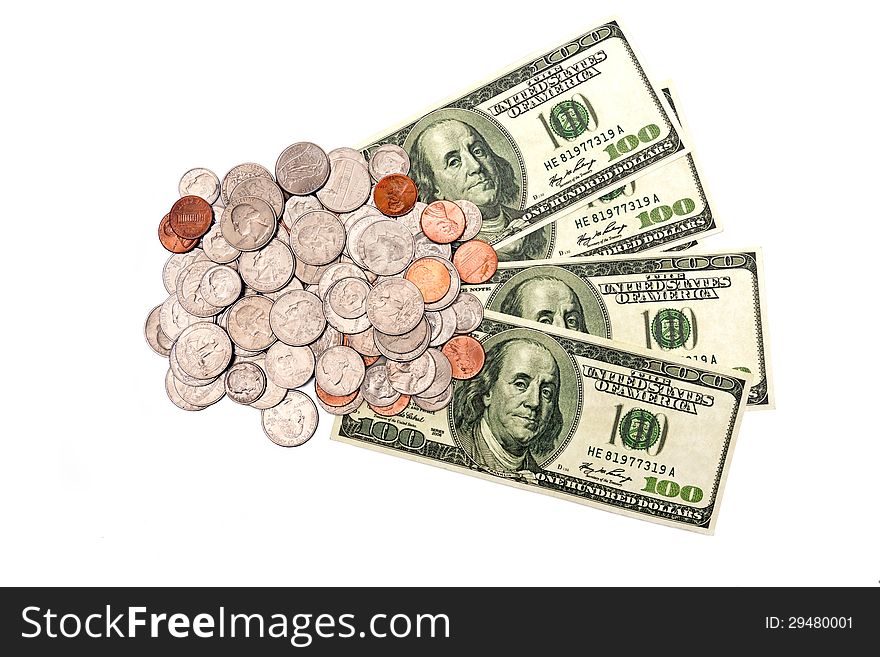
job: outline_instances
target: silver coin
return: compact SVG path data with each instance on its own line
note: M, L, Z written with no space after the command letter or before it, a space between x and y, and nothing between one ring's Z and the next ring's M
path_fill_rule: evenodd
M330 395L339 396L349 395L358 390L364 378L365 368L363 360L359 354L349 347L345 346L336 346L326 350L316 360L315 372L316 382L319 387Z
M222 235L221 228L219 223L215 223L208 232L202 239L202 245L206 256L215 263L222 264L226 264L235 261L239 256L241 252L230 244ZM222 210L214 216L222 217Z
M365 279L351 277L341 279L332 284L326 295L326 301L337 315L347 319L356 319L366 314L366 300L371 287Z
M206 254L202 249L198 247L187 253L179 254L175 254L168 258L163 268L163 285L169 294L176 294L176 282L181 270L188 265L199 260L203 260L207 258Z
M448 307L453 303L458 296L461 288L461 281L459 273L457 269L452 262L445 258L434 256L428 256L442 263L448 271L450 276L450 286L445 295L439 300L435 302L425 304L425 310L438 311Z
M201 283L203 277L206 272L217 265L209 260L193 262L181 271L177 283L177 295L181 306L190 314L205 318L219 314L224 308L209 303L202 294Z
M249 287L261 293L270 293L279 290L287 285L293 276L294 259L290 249L285 243L278 239L274 239L260 250L243 253L239 260L239 272L242 278Z
M438 335L432 337L430 344L431 347L441 348L447 341L453 337L457 325L455 313L450 306L438 312L441 319L440 324L440 331Z
M176 342L172 347L169 357L169 367L174 377L178 380L188 385L197 387L211 384L217 377L213 377L204 379L191 376L181 368L177 358L176 349Z
M246 295L240 299L230 308L227 320L227 328L229 336L235 344L247 351L256 352L266 349L275 342L276 336L271 328L270 317L274 309L273 300L259 295Z
M294 275L304 284L309 285L318 284L325 271L336 262L332 262L327 265L317 266L307 264L300 260L296 260L295 264Z
M366 312L370 322L377 330L388 335L400 335L413 330L424 319L425 304L421 293L416 285L405 279L389 279L378 283L371 290L367 297Z
M344 342L344 335L338 330L328 323L319 339L308 345L314 356L316 358L327 349L334 346L341 346Z
M253 177L241 181L232 189L229 199L229 203L235 203L240 199L246 197L256 197L265 201L269 204L277 218L281 217L285 207L284 195L279 186L273 180L263 177Z
M164 332L161 327L160 318L162 303L152 309L149 314L145 323L144 329L144 333L147 343L154 352L162 356L169 356L173 342Z
M265 370L269 379L279 386L290 389L297 388L305 384L314 374L316 358L309 347L294 347L277 341L267 352L265 358Z
M203 168L195 168L186 172L181 178L179 182L179 192L181 197L191 195L197 196L202 198L210 204L215 203L220 195L220 181L217 175L213 171Z
M183 410L192 411L196 411L203 410L205 407L192 404L182 399L174 384L174 378L170 369L169 368L165 378L165 385L166 393L171 401L178 407Z
M248 405L258 400L264 393L266 389L266 376L262 369L254 362L242 361L231 366L224 377L225 390L228 397L238 403Z
M294 390L289 392L283 401L272 408L263 410L261 419L264 431L271 441L280 446L287 447L293 447L301 445L309 440L314 434L318 424L318 415L317 408L312 400L302 392Z
M385 221L390 220L386 216L379 214L373 214L365 213L347 229L346 240L346 251L348 256L353 260L355 264L364 269L366 268L358 253L363 233L367 228L380 221Z
M204 321L204 318L193 315L185 310L180 304L177 294L172 294L163 303L160 310L160 327L167 337L173 342L187 326L199 322Z
M387 406L392 404L398 400L401 395L401 393L393 388L388 378L387 366L383 365L375 364L366 369L364 379L362 383L360 391L363 396L364 400L376 406Z
M428 353L424 353L409 362L388 361L386 365L389 381L394 389L406 395L417 395L422 393L430 387L434 380L436 372L436 365L434 359Z
M357 260L363 262L367 269L377 274L386 276L400 273L411 263L414 251L414 245L413 236L406 227L393 220L384 220L373 223L362 232L360 241L356 245Z
M347 237L346 242L346 246L343 253L350 257L349 244L348 238L353 228L360 220L370 216L380 219L387 219L376 207L365 205L352 212L340 214L339 219L343 224Z
M374 330L372 326L367 329L359 333L348 334L347 344L357 352L365 356L375 357L381 355L375 343L374 336Z
M353 319L345 318L338 314L329 302L329 298L334 286L342 281L337 281L330 289L328 293L328 300L324 300L323 311L328 323L339 331L345 334L361 333L370 327L370 321L366 313Z
M273 181L272 174L266 169L260 165L253 163L245 163L233 167L224 177L221 184L221 198L224 206L229 205L229 195L234 188L243 180L255 177L263 177Z
M297 259L312 265L326 265L337 259L342 252L345 244L345 231L343 226L334 214L325 210L318 210L308 212L300 216L290 228L290 246Z
M464 213L466 222L464 231L459 240L463 242L474 238L480 231L482 227L482 214L478 206L472 202L467 200L457 200L453 202L460 207Z
M262 395L256 400L248 404L252 407L261 410L271 408L279 404L287 395L288 389L275 384L268 375L265 365L265 357L257 357L253 362L260 366L266 374L266 388Z
M225 394L225 388L222 378L215 378L210 384L202 386L192 386L172 377L172 383L180 397L185 401L189 403L203 408L215 403L221 399Z
M321 336L326 323L320 299L312 293L304 290L295 290L281 296L274 302L269 319L272 330L279 340L291 346L305 346L315 341Z
M265 201L257 197L242 197L224 208L220 221L221 233L230 245L241 251L251 251L259 249L269 242L276 233L277 223L276 217L270 205Z
M452 258L452 250L450 244L439 244L431 240L421 232L414 235L414 252L413 259L417 259L421 257L430 256L437 256L449 260Z
M461 292L450 307L456 315L456 333L469 333L477 329L482 322L483 318L483 305L476 296L468 292Z
M325 301L328 290L335 282L344 278L359 278L367 281L366 274L356 265L344 262L339 262L327 266L322 275L318 284L319 285L317 295Z
M264 293L266 297L274 300L286 293L290 291L304 289L302 283L295 277L291 277L291 279L286 286L274 292Z
M355 398L349 403L345 405L337 407L327 404L319 398L317 398L317 402L327 413L338 416L345 415L352 413L360 407L364 400L363 395L359 392Z
M318 146L309 142L297 142L286 148L278 157L275 170L277 181L281 188L292 194L301 195L311 194L323 186L327 180L330 172L330 164L326 153Z
M440 395L433 397L416 396L412 397L412 401L422 410L430 412L436 412L448 406L452 399L453 391L453 386L450 384Z
M421 215L428 204L417 201L411 211L396 218L396 222L403 224L414 236L421 233Z
M363 205L369 196L371 188L371 182L370 175L366 167L354 159L342 157L330 161L330 174L325 185L315 194L325 207L332 211L340 213L351 212Z
M318 199L314 195L296 196L294 195L287 199L284 209L283 216L283 220L288 230L299 217L310 211L325 209Z
M233 346L234 358L242 358L255 357L262 353L262 351L253 351L244 349L233 340ZM228 326L229 311L233 308L229 306L218 318L218 325L220 326L229 333ZM247 291L250 291L246 288L245 296L250 296Z
M410 160L405 150L398 146L393 144L384 144L378 148L369 161L369 168L371 176L377 181L386 175L395 174L400 174L405 175L409 173L410 167Z
M362 269L355 263L353 259L343 254L339 259L339 263L349 264L352 265L360 270L365 278L371 285L377 281L379 277L375 274L367 270Z
M430 343L431 333L426 320L423 318L419 324L411 331L403 335L393 336L386 335L378 331L374 331L374 339L378 350L388 359L403 362L410 361L420 356L427 350Z
M420 397L428 399L433 398L444 394L445 390L451 386L452 380L452 367L450 361L440 349L429 348L425 353L433 358L435 365L435 375L430 387L421 393Z
M203 379L219 376L229 364L233 354L232 343L227 333L219 326L210 322L200 322L187 327L181 334L175 344L176 357L182 370L191 376Z
M347 147L340 147L328 152L328 158L331 162L331 167L334 159L345 158L352 159L366 167L368 167L368 162L361 151Z
M219 307L225 307L230 305L241 295L242 287L242 280L237 271L225 265L216 265L206 271L201 280L200 287L200 293L209 304Z

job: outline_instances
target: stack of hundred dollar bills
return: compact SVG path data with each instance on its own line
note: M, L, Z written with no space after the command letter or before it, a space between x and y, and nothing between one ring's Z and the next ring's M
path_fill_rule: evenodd
M423 411L414 405L393 418L374 414L367 405L335 420L332 438L613 512L703 533L713 533L742 415L745 409L773 409L760 249L716 250L703 240L720 231L671 84L655 84L647 76L627 34L617 21L600 25L488 78L485 82L381 134L361 147L367 157L383 144L399 144L408 154L421 201L467 199L480 208L484 222L478 237L495 246L501 264L488 283L463 287L483 301L484 321L473 334L486 350L486 364L474 379L454 382L453 403L438 412Z

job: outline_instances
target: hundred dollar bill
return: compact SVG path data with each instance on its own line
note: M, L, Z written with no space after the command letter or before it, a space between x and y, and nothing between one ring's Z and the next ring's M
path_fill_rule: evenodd
M749 374L685 360L625 344L487 311L480 327L473 333L487 352L484 367L472 380L454 382L452 404L441 412L426 412L411 404L402 414L388 418L374 413L366 404L335 421L330 438L626 515L703 533L713 532L748 389Z
M486 284L462 286L481 301L486 309L640 346L658 354L680 356L701 364L720 365L753 374L753 381L747 400L749 408L770 409L774 404L770 374L762 257L759 248L736 251L695 251L680 255L661 253L648 255L570 258L500 264L497 273Z
M411 165L408 173L418 187L420 200L429 203L438 199L471 201L480 208L484 221L477 237L495 245L529 232L528 247L543 251L551 229L541 229L556 217L576 209L657 166L686 154L686 144L661 94L650 82L618 22L608 22L501 72L485 82L370 140L361 149L368 158L383 144L397 144L407 152Z
M530 238L530 234L500 242L496 247L500 261L543 259L557 256L626 254L650 250L683 250L692 245L695 237L705 238L722 230L712 212L706 192L700 178L693 152L663 165L557 218L545 227L547 239L539 242ZM677 105L671 84L666 82L661 91L679 121ZM687 129L679 128L685 135Z

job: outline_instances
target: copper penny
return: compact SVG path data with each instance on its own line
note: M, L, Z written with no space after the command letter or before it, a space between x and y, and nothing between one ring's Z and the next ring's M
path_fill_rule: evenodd
M332 395L323 390L316 382L315 387L316 394L319 399L328 405L336 407L343 406L353 401L360 392L359 388L349 395L337 396Z
M451 283L451 276L446 266L435 257L424 257L416 260L410 265L405 274L404 278L415 284L421 292L426 303L434 303L443 298L449 290Z
M408 405L410 400L410 395L402 395L392 404L387 406L381 407L376 406L367 402L368 406L377 414L385 416L390 416L397 415L403 411Z
M182 197L175 202L170 211L170 228L180 237L186 239L197 239L207 233L213 220L213 210L209 202L198 196L191 195Z
M403 215L411 211L415 204L418 194L417 188L412 179L405 175L399 174L392 174L383 177L377 183L374 194L374 201L377 207L383 214L394 217Z
M460 275L462 281L469 284L479 284L487 281L496 273L498 262L498 256L493 246L481 240L474 239L463 243L457 250L453 258L453 263Z
M452 377L459 380L470 379L477 375L483 367L485 360L485 352L480 342L469 336L462 335L451 338L444 346L441 351L448 359L452 366Z
M370 356L362 355L362 358L366 367L367 367L377 362L382 356Z
M439 200L431 203L423 210L420 221L422 232L432 241L442 244L448 244L458 239L463 234L466 224L466 218L462 209L452 201Z
M176 254L185 253L193 249L198 242L198 239L184 239L175 234L170 225L170 213L164 217L160 223L158 231L159 238L164 248L171 252Z

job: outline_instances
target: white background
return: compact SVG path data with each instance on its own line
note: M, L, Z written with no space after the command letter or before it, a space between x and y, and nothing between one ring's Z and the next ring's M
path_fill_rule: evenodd
M876 586L880 577L878 532L877 237L877 179L876 20L844 2L815 4L815 10L766 3L639 3L385 2L379 3L202 2L196 3L18 3L4 12L2 31L2 211L5 290L2 330L2 452L0 466L0 583L11 585L843 585ZM148 311L166 297L160 272L167 255L156 239L157 224L176 198L179 175L197 165L223 173L238 162L255 161L272 168L279 152L293 141L312 140L330 149L359 142L533 53L617 15L653 80L673 79L723 234L705 241L707 248L763 246L777 411L745 414L714 537L697 535L482 481L329 440L330 418L323 414L317 435L300 449L278 449L261 432L259 412L225 400L201 413L185 413L167 401L163 384L167 363L145 345L142 326Z

